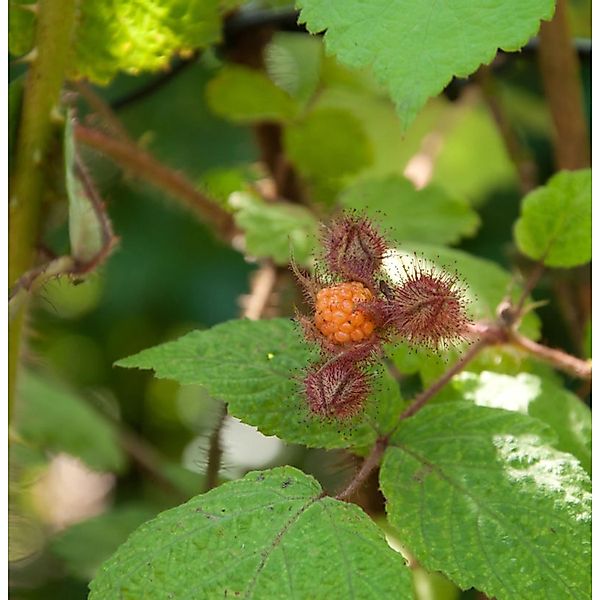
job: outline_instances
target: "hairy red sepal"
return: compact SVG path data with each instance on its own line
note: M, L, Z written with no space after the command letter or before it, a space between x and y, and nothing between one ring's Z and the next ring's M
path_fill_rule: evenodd
M324 250L324 259L329 270L334 274L346 280L361 282L370 288L374 288L378 272L381 268L383 259L388 249L386 241L367 218L344 214L334 219L325 230L322 239Z
M371 377L358 366L356 362L345 354L339 356L321 366L316 366L308 372L304 380L304 388L307 401L310 411L322 417L341 419L348 418L360 412L371 390Z
M466 314L464 290L459 286L456 278L446 272L438 272L433 269L423 269L418 266L412 273L407 273L407 278L401 285L393 286L382 309L386 323L395 330L396 334L411 343L436 348L442 348L462 340L470 322Z

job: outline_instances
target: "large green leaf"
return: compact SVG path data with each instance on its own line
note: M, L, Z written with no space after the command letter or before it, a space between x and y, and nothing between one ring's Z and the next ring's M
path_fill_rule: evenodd
M52 552L64 561L66 570L70 573L85 580L91 579L100 565L111 556L135 529L154 516L157 511L148 506L140 504L131 504L122 506L108 512L76 524L61 532L50 542Z
M591 411L577 396L553 382L524 372L514 376L484 371L480 373L463 372L454 379L452 385L459 398L473 401L478 405L518 411L535 417L551 426L558 436L557 449L573 454L579 460L586 471L591 475Z
M479 223L479 218L466 202L449 195L440 188L432 185L418 192L409 181L399 176L389 176L382 179L369 179L347 188L341 197L341 203L345 206L359 210L374 218L383 213L385 217L385 225L396 241L414 241L443 244L457 242L462 236L471 235L475 232Z
M73 61L68 75L72 78L86 78L97 83L106 84L120 71L136 74L142 70L157 70L167 68L172 55L176 52L187 54L196 49L206 47L218 41L221 35L219 0L139 0L133 2L128 0L88 0L80 4L73 44ZM27 13L17 5L26 2L20 2L11 10L10 49L13 54L22 54L30 50L34 42L33 29L35 25L32 13Z
M395 102L405 127L409 125L429 97L437 95L454 76L464 77L474 72L480 64L491 62L498 48L511 51L519 49L537 32L541 19L550 19L554 8L554 0L491 0L475 3L470 0L456 0L450 3L440 3L433 0L414 2L403 0L298 0L301 10L300 19L312 34L326 30L325 39L327 49L349 66L360 67L371 65L378 79L386 86Z
M443 572L464 588L474 587L498 599L563 600L567 598L586 600L590 597L591 571L591 499L589 478L575 459L550 447L554 440L549 429L537 420L518 413L458 402L426 407L414 417L405 421L393 437L384 457L381 473L381 485L388 502L387 509L392 525L398 530L401 540L426 568Z
M291 467L282 467L268 471L252 471L242 479L225 484L178 507L163 513L136 531L106 564L91 585L90 600L176 599L241 597L266 599L353 598L412 598L410 573L401 556L386 545L383 534L359 507L324 497L320 485L311 477Z
M16 427L21 436L35 446L54 452L62 451L81 458L91 469L111 471L118 471L124 466L124 458L115 429L103 418L74 393L54 382L31 372L26 372L19 379L19 401L17 405Z
M591 261L592 241L591 221L592 211L591 169L577 171L562 171L552 177L546 185L529 193L523 200L521 216L515 225L515 238L520 251L535 260L541 260L546 265L553 267L572 267Z
M301 206L281 201L269 203L250 193L238 192L230 197L229 204L236 209L235 222L245 233L246 251L256 257L271 257L277 264L286 265L290 263L290 254L300 264L307 265L317 246L318 223L313 213Z
M207 101L212 110L218 115L226 119L239 123L251 123L263 121L287 121L293 118L298 111L298 105L291 95L279 87L263 73L257 70L239 66L229 65L222 68L215 77L209 83L206 89Z
M173 379L182 384L197 384L205 386L210 394L227 402L230 413L248 424L255 425L264 435L276 435L288 441L315 447L364 447L373 444L379 432L385 432L393 422L393 417L399 413L402 403L397 386L391 384L385 376L379 379L377 392L368 399L364 412L348 420L325 420L310 413L303 395L301 383L306 367L318 357L316 351L305 343L294 323L285 318L259 321L238 320L226 322L206 331L195 331L175 341L151 348L117 362L118 367L153 369L157 377Z

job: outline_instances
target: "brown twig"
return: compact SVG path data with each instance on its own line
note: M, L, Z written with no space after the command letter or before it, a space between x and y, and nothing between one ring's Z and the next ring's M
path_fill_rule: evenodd
M537 186L537 167L529 152L522 144L506 112L499 95L491 67L483 65L478 71L475 77L482 91L484 100L493 116L509 157L515 167L519 177L521 192L526 194Z
M190 496L177 486L160 468L165 462L164 458L159 454L157 450L148 444L145 440L129 429L124 428L123 423L118 422L120 444L124 451L141 467L166 491L180 502L186 501Z
M567 0L558 0L554 17L551 22L543 22L540 31L539 61L542 78L555 130L555 142L554 147L556 164L559 169L578 169L590 166L590 155L588 130L583 110L583 102L577 53L570 34L567 13Z
M212 489L218 485L218 477L220 469L223 450L221 443L221 435L223 426L227 416L227 405L223 403L218 420L210 436L208 456L204 491L206 492Z
M515 346L542 360L551 364L557 369L576 377L586 380L591 380L592 374L591 361L583 360L566 353L561 350L548 347L538 343L526 337L515 331L510 333L510 343Z
M525 303L528 297L533 290L544 273L545 267L543 261L540 261L535 264L526 281L520 296L514 308L514 312L516 316L520 317L525 309Z
M212 226L224 239L229 239L233 232L233 224L231 215L202 193L182 174L169 168L132 142L115 139L97 130L88 128L79 124L75 126L74 132L77 140L99 151L135 176L149 182L180 200L189 208L195 211L203 221Z
M243 311L242 316L251 320L256 320L260 319L267 307L275 285L277 277L277 272L276 268L271 261L265 261L258 270L253 273L251 288L251 293L241 298L243 305Z
M336 495L336 499L341 500L348 500L356 493L372 472L378 467L388 442L388 437L377 439L368 457L364 461L360 469L352 479L343 491Z
M479 353L482 349L491 344L490 338L483 336L473 344L461 358L438 379L432 384L415 397L414 401L401 413L398 420L401 421L413 415L417 412L436 394L451 380L453 376L462 371L468 363L472 361Z
M101 119L111 134L120 139L131 142L132 140L120 119L116 115L111 107L97 94L93 90L90 85L82 81L83 82L74 82L71 84L80 96L85 100L88 105Z

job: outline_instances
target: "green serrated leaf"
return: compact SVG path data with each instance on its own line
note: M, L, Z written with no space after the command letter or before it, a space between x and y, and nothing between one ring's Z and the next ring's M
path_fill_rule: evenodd
M74 393L49 380L31 372L26 372L19 380L16 428L20 435L34 446L55 452L62 451L78 457L92 469L103 471L120 471L124 465L124 457L118 440L117 433L111 425Z
M493 59L498 48L510 51L518 50L537 32L541 19L550 19L554 9L554 0L533 0L489 1L484 6L467 0L462 0L441 4L433 1L411 2L404 0L373 0L369 2L358 0L299 0L297 4L301 7L300 22L305 23L311 34L326 30L325 41L328 51L336 55L341 62L353 67L365 67L371 64L377 78L386 86L396 104L404 126L408 127L427 99L440 93L453 76L466 77L472 73L483 63L487 64Z
M144 0L136 2L124 0L108 3L98 0L82 4L82 17L76 32L75 48L76 64L73 76L86 78L97 83L108 83L120 70L134 75L143 70L154 71L167 67L174 53L188 54L197 49L205 48L219 40L221 35L221 23L218 0Z
M452 386L461 399L469 400L478 405L517 411L539 419L551 426L557 435L558 441L555 447L559 450L573 454L579 460L586 471L591 475L591 411L577 396L553 382L527 373L512 376L484 371L480 373L463 372L453 379Z
M299 264L308 265L317 245L318 223L313 213L301 206L281 201L274 203L269 203L250 193L237 192L230 197L229 203L235 210L235 222L245 233L246 251L253 256L261 258L269 257L282 266L289 264L291 255Z
M553 267L573 267L590 261L592 248L591 227L592 201L591 190L591 169L576 171L562 171L553 176L546 185L531 192L523 199L521 216L515 225L515 239L520 251L534 260L541 260L545 265Z
M309 101L318 87L322 58L322 45L320 41L301 33L277 32L265 49L264 55L266 70L270 78L281 88L304 105Z
M267 471L250 472L243 479L225 484L178 507L163 513L136 531L105 565L90 586L90 600L163 599L219 598L232 597L281 599L298 598L412 598L410 573L401 556L386 545L383 534L358 506L323 497L321 486L311 477L292 467L282 467Z
M350 187L341 195L340 201L344 206L358 210L374 218L383 212L386 229L397 242L414 241L444 244L456 243L461 237L473 235L479 224L479 218L466 202L449 195L443 190L435 186L429 186L419 191L406 179L399 176L389 176L385 178L365 180Z
M64 133L64 145L65 177L69 209L69 233L71 254L76 261L84 264L89 263L99 256L105 245L105 236L102 218L98 212L76 172L76 159L72 120L69 116L66 121Z
M390 520L409 549L427 569L443 571L463 589L473 587L499 599L519 600L523 598L554 600L569 598L587 600L591 592L591 499L589 479L575 459L550 447L554 440L549 429L536 419L517 413L459 402L426 407L414 417L405 421L393 437L384 457L380 477Z
M87 580L93 578L99 566L110 557L135 529L154 516L157 511L145 505L130 504L121 506L108 512L76 524L61 532L51 540L50 546L53 553L64 562L66 571L74 576Z
M303 175L309 179L319 182L338 181L344 176L355 173L372 162L372 153L368 138L361 123L348 111L331 108L321 108L313 111L303 120L287 127L284 133L284 144L286 153Z
M206 95L208 104L214 113L228 120L238 123L247 124L264 121L285 122L293 118L298 112L298 106L295 100L289 94L274 83L263 73L257 70L241 66L227 65L220 70L216 76L208 84L206 88Z
M218 325L209 330L193 332L175 341L142 351L138 354L118 361L115 365L128 368L153 369L157 377L173 379L182 384L197 384L205 386L211 395L227 402L230 414L257 428L265 435L276 435L289 442L324 448L366 447L374 443L380 429L383 434L390 426L390 413L398 414L402 402L398 388L390 389L385 382L381 385L386 391L384 396L374 394L367 402L364 412L349 420L324 420L310 414L301 390L301 383L306 367L317 358L316 350L306 344L294 323L286 318L258 321L236 320Z
M221 24L219 0L142 0L134 2L127 0L115 0L111 2L100 0L88 0L80 5L73 45L73 60L68 74L71 79L86 78L94 83L107 84L120 70L134 75L144 70L153 71L167 68L174 53L189 54L196 49L205 48L219 40L221 35ZM33 14L15 8L11 26L10 49L13 54L22 54L30 50L33 43Z

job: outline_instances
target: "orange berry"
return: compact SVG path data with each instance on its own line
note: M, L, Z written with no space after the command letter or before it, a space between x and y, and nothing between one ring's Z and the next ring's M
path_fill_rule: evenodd
M357 343L367 338L373 333L375 326L374 322L361 310L355 307L359 303L372 300L373 296L369 289L359 282L347 282L318 290L316 302L315 325L320 332L332 342L338 344Z
M362 326L362 330L366 336L368 336L372 333L374 329L374 325L372 321L365 321L365 322Z

